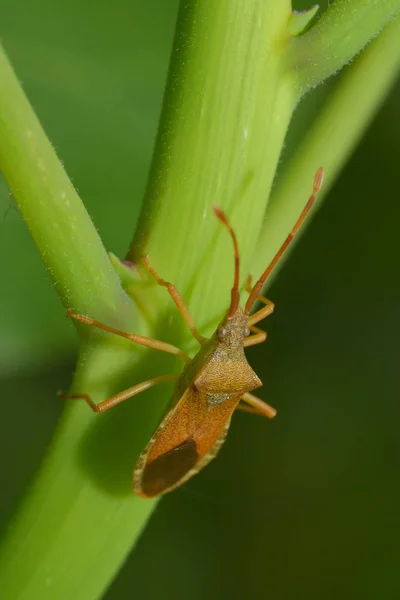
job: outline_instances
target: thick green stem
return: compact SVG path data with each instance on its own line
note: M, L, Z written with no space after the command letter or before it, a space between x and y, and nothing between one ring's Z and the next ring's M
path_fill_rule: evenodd
M291 12L290 1L231 0L225 3L209 0L182 2L176 37L177 56L172 63L161 122L161 127L140 225L130 255L134 261L145 251L149 253L154 265L163 276L175 282L190 302L196 321L205 333L210 332L226 307L232 280L233 264L231 242L212 213L211 206L216 204L226 210L238 235L244 274L258 235L275 170L297 95L291 76L285 76L282 60L282 49L290 38L286 28Z
M400 0L335 0L325 12L319 21L305 35L293 38L287 50L287 56L289 68L294 70L298 79L299 89L301 94L314 87L339 70L348 62L400 12Z

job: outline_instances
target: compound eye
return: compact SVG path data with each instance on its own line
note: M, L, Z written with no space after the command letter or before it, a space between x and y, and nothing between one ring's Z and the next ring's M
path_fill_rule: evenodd
M245 335L246 337L250 335L250 333L251 333L249 328L247 326L245 329Z
M220 326L217 330L217 335L219 340L223 340L225 337L227 333L227 330L225 328L221 327Z

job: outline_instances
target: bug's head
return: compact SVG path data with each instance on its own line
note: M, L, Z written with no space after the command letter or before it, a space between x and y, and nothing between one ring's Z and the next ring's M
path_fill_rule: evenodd
M248 317L240 307L238 307L233 315L226 314L220 323L216 331L217 338L220 344L225 347L227 351L234 351L239 348L243 348L244 339L250 334L250 332L247 326Z

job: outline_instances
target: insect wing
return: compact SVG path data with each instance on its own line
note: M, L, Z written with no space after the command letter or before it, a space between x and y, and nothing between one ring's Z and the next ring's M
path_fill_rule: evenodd
M197 473L216 456L225 439L232 413L240 400L240 395L234 394L230 396L221 404L215 405L210 404L205 394L201 394L195 387L189 387L179 401L164 418L147 446L139 458L134 471L134 491L144 497L155 497L172 490Z

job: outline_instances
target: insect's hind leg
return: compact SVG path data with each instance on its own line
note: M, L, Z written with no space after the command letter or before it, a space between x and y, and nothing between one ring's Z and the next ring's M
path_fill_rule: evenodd
M143 263L147 270L154 278L159 285L167 288L169 294L174 302L186 324L197 341L201 344L205 341L205 338L198 332L193 319L187 306L178 290L172 283L161 278L150 264L147 254L142 259Z
M75 399L84 399L93 412L104 412L124 401L160 383L167 381L175 380L178 375L162 375L145 381L116 394L105 400L97 404L92 400L89 394L82 393L66 394L62 392L58 392L59 397L66 400Z

